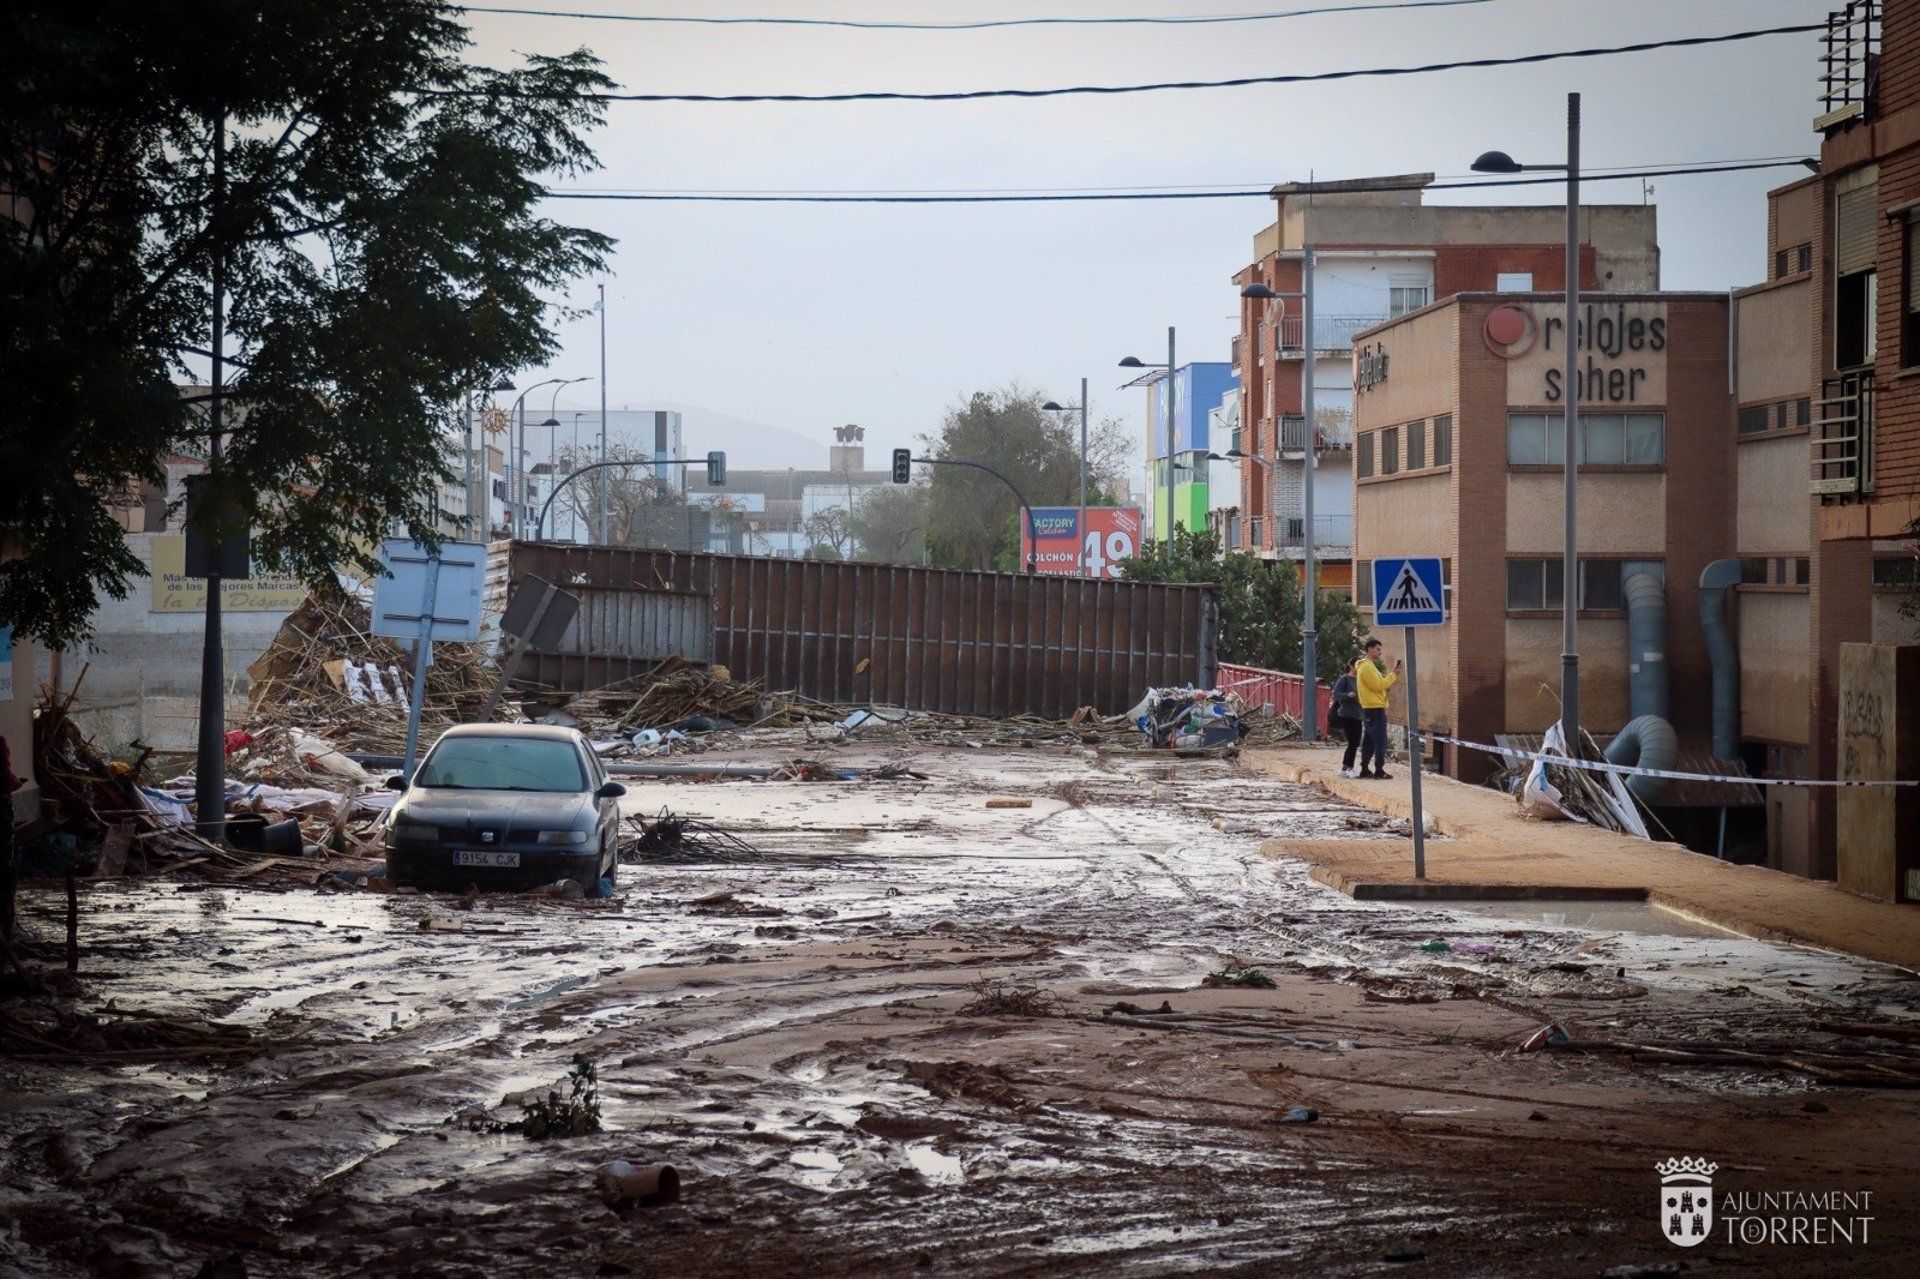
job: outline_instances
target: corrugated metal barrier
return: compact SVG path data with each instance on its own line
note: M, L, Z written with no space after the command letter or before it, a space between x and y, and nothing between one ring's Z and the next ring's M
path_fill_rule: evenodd
M1269 708L1275 713L1300 718L1304 703L1306 683L1301 675L1223 663L1218 667L1218 685L1221 689L1237 693L1252 706ZM1316 687L1317 722L1324 731L1330 707L1330 686L1323 683Z
M492 548L488 607L503 607L508 583L537 575L580 597L580 612L554 652L529 651L519 670L524 679L561 690L586 691L642 673L668 655L724 665L735 675L827 702L887 705L986 716L1029 714L1060 718L1087 704L1111 714L1130 708L1148 686L1193 683L1211 687L1216 670L1217 592L1211 585L1172 585L516 541Z

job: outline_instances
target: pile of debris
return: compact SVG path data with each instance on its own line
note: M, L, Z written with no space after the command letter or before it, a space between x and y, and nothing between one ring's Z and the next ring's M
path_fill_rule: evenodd
M1550 820L1574 820L1643 839L1651 838L1648 821L1654 815L1639 802L1618 774L1521 757L1503 756L1500 769L1488 783L1514 795L1527 815ZM1537 748L1540 754L1565 758L1564 737L1557 723L1544 734ZM1584 759L1601 760L1605 754L1591 734L1581 729Z
M1237 749L1243 734L1242 724L1247 704L1237 694L1189 687L1152 688L1126 717L1135 727L1148 747L1186 753L1219 753Z
M397 795L373 788L374 777L327 745L296 729L230 733L228 743L233 775L225 788L229 846L212 843L195 832L194 779L189 775L162 782L151 775L149 749L128 760L109 759L71 717L85 673L71 688L42 699L34 720L35 771L42 784L42 815L18 833L17 868L27 877L91 876L101 878L195 869L220 876L249 878L276 867L297 867L303 880L323 862L328 870L380 858L383 839L378 824Z
M392 754L404 749L410 702L411 655L402 642L370 633L370 611L366 603L341 595L314 594L284 621L272 644L247 670L251 681L248 712L254 722L277 726L298 725L302 733L347 750ZM478 717L499 676L492 660L480 644L437 641L427 673L422 718L423 740L431 742L441 728Z
M645 674L573 698L562 711L593 733L610 732L629 735L642 730L666 730L691 726L701 731L756 727L782 727L832 718L830 712L782 695L768 693L758 680L734 680L726 666L702 666L674 657Z

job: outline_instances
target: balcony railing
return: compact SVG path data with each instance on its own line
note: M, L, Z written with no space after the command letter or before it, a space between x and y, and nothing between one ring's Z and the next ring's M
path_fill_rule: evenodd
M1348 549L1352 546L1353 518L1350 514L1315 515L1313 522L1316 553ZM1275 545L1282 547L1303 547L1305 543L1305 519L1298 516L1276 517Z
M1873 463L1875 416L1875 395L1872 371L1863 371L1823 380L1821 397L1814 406L1811 491L1822 498L1869 495L1874 491Z
M1350 410L1330 408L1316 411L1317 430L1315 444L1318 452L1352 448L1352 427ZM1297 458L1303 456L1306 445L1306 430L1304 417L1297 415L1282 415L1280 420L1279 449L1280 456Z
M1390 317L1383 314L1362 316L1350 315L1317 315L1314 322L1313 345L1316 351L1344 352L1351 350L1353 335L1387 321ZM1302 315L1294 313L1280 316L1278 341L1282 354L1302 352L1305 333Z
M1878 0L1851 0L1844 7L1829 14L1820 57L1821 114L1814 123L1816 131L1825 131L1869 112L1878 84L1880 56L1882 3Z

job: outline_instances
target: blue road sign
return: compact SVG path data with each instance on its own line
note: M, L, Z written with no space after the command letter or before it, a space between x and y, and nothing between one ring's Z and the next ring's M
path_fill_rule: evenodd
M1373 562L1374 622L1376 627L1431 627L1445 624L1442 561L1438 558L1377 559Z

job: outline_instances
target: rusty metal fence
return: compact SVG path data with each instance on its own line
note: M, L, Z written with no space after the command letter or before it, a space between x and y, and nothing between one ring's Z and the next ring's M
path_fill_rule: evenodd
M489 608L502 608L510 586L531 575L553 582L581 598L580 613L553 651L529 651L521 666L522 679L565 691L583 691L641 674L670 655L726 666L734 675L826 702L887 705L983 716L1030 714L1060 718L1087 704L1111 714L1131 707L1148 686L1193 683L1211 687L1217 666L1217 592L1211 585L1175 585L543 543L495 543L489 577Z

